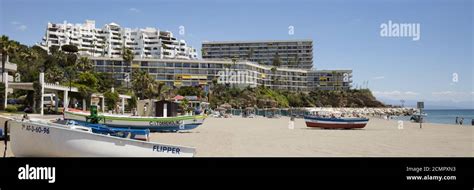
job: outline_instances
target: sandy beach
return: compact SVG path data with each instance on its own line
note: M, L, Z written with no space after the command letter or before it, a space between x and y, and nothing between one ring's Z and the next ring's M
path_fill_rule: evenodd
M190 131L175 133L151 133L151 140L156 142L189 146L195 147L197 152L196 156L201 157L319 157L474 157L474 127L452 125L424 123L421 130L419 124L405 121L402 129L398 129L398 123L394 120L386 120L375 118L371 118L368 124L364 129L354 130L326 130L314 128L307 128L303 119L296 119L294 129L288 129L288 118L271 119L259 117L255 118L247 118L236 117L232 118L207 118L202 126ZM4 144L0 143L1 156L3 156ZM9 150L7 156L13 156Z

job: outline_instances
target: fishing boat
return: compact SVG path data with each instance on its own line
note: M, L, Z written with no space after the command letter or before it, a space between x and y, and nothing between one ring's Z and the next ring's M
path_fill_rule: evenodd
M94 126L86 126L75 124L64 124L48 121L24 119L24 120L12 119L7 121L5 125L9 130L8 139L10 140L12 152L16 157L193 157L195 153L195 148L150 142L146 141L147 137L147 133L140 133L140 130L128 130L111 128L107 129L100 125ZM123 134L136 134L135 138L126 138Z
M369 120L368 118L358 117L346 117L342 116L345 114L338 113L332 112L334 113L322 112L313 112L312 114L306 115L304 116L305 122L307 127L313 127L329 129L344 129L363 128L365 127Z
M102 113L98 116L102 118L100 123L108 126L121 128L142 129L148 129L153 132L162 131L171 131L190 130L202 125L206 116L202 115L181 116L171 117L151 117L137 116L123 115ZM73 120L78 122L87 123L86 117L91 116L90 112L85 112L80 110L72 109L67 110L69 111L64 111L64 119L69 120Z

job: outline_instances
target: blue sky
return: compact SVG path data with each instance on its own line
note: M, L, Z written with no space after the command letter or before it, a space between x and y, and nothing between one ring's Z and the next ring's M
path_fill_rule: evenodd
M378 98L388 103L398 104L400 99L405 99L409 105L421 100L440 107L474 107L473 20L473 2L469 0L399 1L388 0L346 1L321 1L283 0L279 1L259 0L249 1L245 0L217 1L204 0L198 1L162 1L140 0L135 1L115 0L105 1L79 0L71 1L49 0L44 1L22 0L0 0L1 20L0 33L25 44L32 45L40 41L43 36L47 22L61 23L65 20L74 23L82 23L87 19L96 20L96 27L102 27L105 23L115 22L123 26L132 28L149 26L172 31L177 36L200 50L202 41L239 40L267 40L312 39L314 43L314 65L319 69L353 69L354 84L359 85L368 80L368 86ZM420 23L420 40L414 42L411 38L392 38L380 36L380 25L390 20L395 23ZM179 36L178 31L181 25L185 27L185 35ZM288 28L291 24L295 30L294 35L288 35ZM453 83L453 73L458 74L458 81Z

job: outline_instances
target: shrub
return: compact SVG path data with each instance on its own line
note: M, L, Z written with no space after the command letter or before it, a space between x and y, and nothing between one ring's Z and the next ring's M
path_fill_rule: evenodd
M5 110L5 111L10 112L17 112L18 110L16 106L14 106L8 105Z

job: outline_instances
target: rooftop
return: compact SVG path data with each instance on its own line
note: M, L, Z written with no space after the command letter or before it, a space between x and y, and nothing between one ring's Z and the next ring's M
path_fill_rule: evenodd
M311 39L297 39L293 40L266 40L248 41L203 41L202 44L217 44L215 43L222 44L241 43L278 43L283 42L281 43L290 42L313 42L313 40Z

